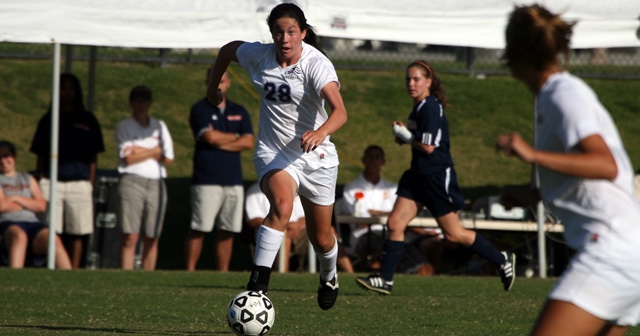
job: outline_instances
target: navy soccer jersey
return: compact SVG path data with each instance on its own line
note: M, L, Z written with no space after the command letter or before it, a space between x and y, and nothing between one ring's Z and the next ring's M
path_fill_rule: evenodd
M89 180L90 176L89 165L93 157L105 150L101 129L97 120L91 112L71 112L59 114L58 179L64 181ZM47 112L40 120L30 148L31 152L37 155L46 157L45 163L44 176L50 178L49 162L51 141L51 113Z
M241 135L248 134L254 134L249 114L244 107L229 101L223 112L204 98L193 105L190 115L190 125L196 141L196 146L193 159L193 166L192 185L221 185L226 186L243 184L243 179L240 158L240 152L234 152L223 150L214 147L199 139L202 132L210 127L221 132L234 133Z
M408 120L407 127L413 134L416 140L426 145L431 145L435 147L435 151L430 154L412 148L412 153L411 170L418 175L425 175L432 174L453 166L453 162L450 152L450 145L448 125L442 106L435 96L430 95L415 106L410 115Z

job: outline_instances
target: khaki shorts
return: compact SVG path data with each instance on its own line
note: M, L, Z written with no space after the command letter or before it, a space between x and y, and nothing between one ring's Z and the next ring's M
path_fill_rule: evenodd
M75 235L84 235L93 233L93 187L89 181L82 180L80 181L57 181L56 187L57 191L55 209L55 222L56 232L59 234L63 233ZM50 194L50 180L43 178L39 183L45 199L48 201ZM42 215L42 221L48 223L48 212Z
M117 198L117 210L118 222L121 226L124 234L138 234L140 233L149 238L160 238L162 231L168 196L164 180L160 179L151 179L131 174L125 174L120 177L118 185Z
M221 230L237 233L241 233L244 207L244 188L242 185L230 186L208 185L193 185L191 188L191 194L192 216L190 228L193 230L203 232L212 232L214 226Z

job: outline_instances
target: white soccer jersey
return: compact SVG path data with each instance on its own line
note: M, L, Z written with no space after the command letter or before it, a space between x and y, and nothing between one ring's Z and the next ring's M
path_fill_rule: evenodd
M640 253L629 253L631 248L635 251L640 244L640 204L634 199L632 186L633 172L630 162L612 118L598 100L594 92L581 80L567 73L559 73L550 76L541 89L536 101L537 117L536 148L543 151L571 153L577 151L576 145L583 139L591 135L598 134L603 138L614 156L618 170L618 175L614 181L585 179L569 176L540 167L541 194L543 199L561 220L565 229L565 238L570 246L578 251L588 250L595 251L603 258L616 258L640 260Z
M146 127L141 126L132 116L119 122L116 127L115 132L115 136L118 149L119 160L118 171L123 174L133 174L151 179L157 179L166 177L166 168L154 159L149 159L130 165L125 165L123 158L127 156L131 146L135 146L150 149L162 145L164 156L171 160L174 160L174 152L172 138L167 127L164 122L154 118L150 118L150 124Z
M265 218L269 212L270 204L265 194L260 189L259 183L256 183L247 189L245 199L245 210L248 221L255 218ZM294 200L294 205L291 217L289 222L294 222L305 216L299 196L296 196Z
M305 154L301 147L301 135L307 131L318 129L328 118L320 92L327 84L334 82L339 83L335 70L329 59L312 46L303 42L302 55L297 63L282 69L276 59L276 50L273 44L256 43L243 43L236 51L239 62L248 73L261 97L259 123L259 131L255 157L269 162L277 157L304 168L311 169L334 167L338 165L337 152L329 137L315 150Z

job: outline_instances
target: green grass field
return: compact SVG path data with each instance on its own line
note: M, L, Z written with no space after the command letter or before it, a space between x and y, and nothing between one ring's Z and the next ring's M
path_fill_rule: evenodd
M40 269L13 270L3 269L0 273L0 335L213 335L232 334L226 323L226 310L229 300L243 289L248 277L246 272L223 273L204 271L190 273L179 271L131 272L119 271L51 271ZM354 275L340 274L340 295L334 308L325 312L317 307L316 296L318 275L305 273L291 274L273 273L269 294L276 309L276 320L271 335L527 335L555 279L518 279L510 292L505 293L497 277L444 276L426 277L403 275L396 276L393 294L385 297L360 289L354 282ZM631 328L628 335L640 335L640 327Z
M113 271L83 271L11 270L0 270L0 335L181 335L232 334L226 323L226 310L229 300L242 290L248 278L248 272L221 273L205 271L190 273L178 271L135 272ZM505 293L497 277L438 276L428 277L397 275L392 295L385 297L363 290L356 286L353 275L340 274L340 295L335 307L326 312L317 307L316 294L318 275L305 273L293 274L273 273L269 295L276 309L276 323L269 335L525 335L532 325L555 279L518 279L510 293ZM629 334L640 334L640 330L633 329Z
M208 271L189 272L177 271L111 271L105 270L51 271L43 269L28 269L20 270L0 269L0 335L182 335L232 335L226 323L226 311L229 300L243 290L248 277L248 272L221 273ZM273 273L269 293L276 310L276 320L271 335L526 335L533 324L546 296L556 279L518 278L510 292L504 293L498 277L446 276L423 277L410 275L396 275L392 295L384 297L361 289L354 283L355 275L340 274L340 295L334 308L325 312L317 307L316 296L318 275L306 273L285 274ZM628 335L640 335L640 327L629 329Z

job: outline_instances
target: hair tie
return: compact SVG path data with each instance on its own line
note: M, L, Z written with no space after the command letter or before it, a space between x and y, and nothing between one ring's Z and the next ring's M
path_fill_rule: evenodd
M423 67L427 70L427 77L431 77L433 76L433 72L431 68L428 64L423 61L419 60L415 61L409 66L418 65L419 65Z

